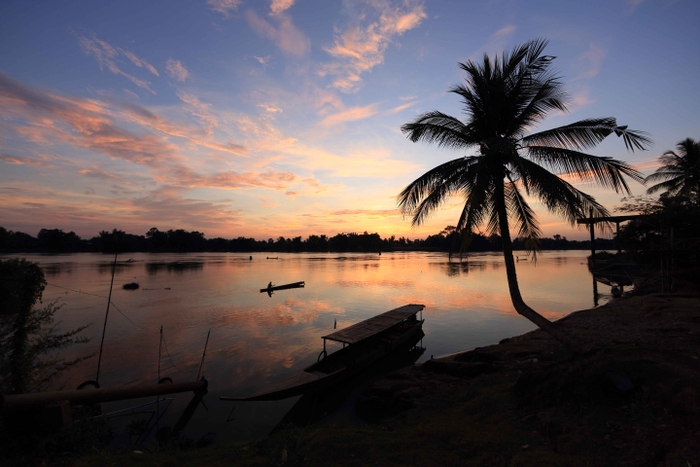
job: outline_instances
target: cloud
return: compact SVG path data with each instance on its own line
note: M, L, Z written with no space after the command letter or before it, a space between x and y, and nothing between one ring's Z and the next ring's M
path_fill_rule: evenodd
M238 173L234 171L226 171L209 174L200 174L187 167L180 166L170 168L166 173L158 178L158 182L171 184L175 186L190 188L198 188L205 187L225 189L238 189L267 188L280 191L286 190L298 177L290 172L276 172L270 171L259 173L248 172L244 173Z
M593 100L590 96L590 90L586 87L582 87L573 94L567 103L567 107L569 110L569 112L574 112L580 108L585 107L591 104Z
M122 178L114 174L110 173L98 168L90 168L86 169L82 169L77 172L81 174L89 177L96 178L101 180L124 181Z
M200 146L245 157L247 148L233 142L219 142L211 138L212 131L218 124L217 118L208 112L208 107L193 96L182 94L183 100L191 106L193 115L203 122L204 130L181 124L175 124L144 108L131 103L108 104L99 100L64 97L26 86L0 73L0 111L3 117L16 120L12 129L27 142L32 142L47 147L58 144L66 144L76 148L94 151L118 159L154 168L184 160L177 145L168 140L169 135L179 137ZM117 120L133 125L140 125L135 131L128 131L117 125Z
M417 102L413 101L415 102L409 102L405 104L400 105L386 112L388 114L393 114L398 113L402 111L415 105L416 105Z
M604 60L607 55L607 50L599 43L592 42L587 50L578 56L576 61L581 67L586 68L571 80L576 81L590 79L598 75L601 71Z
M295 0L271 0L270 11L271 9L271 15L277 15L285 11L291 7L295 2Z
M28 87L0 73L0 97L4 115L13 114L18 118L22 119L28 124L15 126L15 131L27 139L42 144L66 143L76 147L95 150L116 158L144 165L151 166L177 157L177 148L156 135L150 134L136 135L120 128L114 124L104 103L95 100L81 99L73 99L55 95Z
M8 164L17 165L25 165L37 167L42 167L53 168L54 165L42 160L37 160L37 159L24 156L16 156L4 153L0 153L0 161Z
M363 216L371 218L383 217L403 217L402 213L397 209L345 209L330 212L329 214L333 216L344 216L355 215Z
M140 97L135 93L127 89L123 89L123 92L130 97L136 99L140 99Z
M252 10L247 10L245 15L246 19L253 30L259 35L272 41L285 53L296 56L303 56L310 50L310 40L299 30L292 24L291 18L282 14L275 15L274 19L278 26L275 26L259 16Z
M150 64L144 60L141 59L131 52L122 49L118 49L135 65L142 68L145 68L153 74L159 77L159 74L155 67Z
M214 11L216 11L222 14L228 18L230 13L237 10L238 6L242 3L242 0L207 0L207 5Z
M641 4L646 0L627 0L627 3L632 11L633 11Z
M116 62L120 55L124 56L128 59L135 65L141 68L145 68L155 75L159 76L157 70L146 61L139 58L133 53L111 45L93 35L90 39L82 35L78 35L79 44L84 53L91 56L96 59L101 69L107 68L112 73L123 76L136 85L154 94L156 93L150 88L150 82L136 77L123 71Z
M480 60L483 55L486 54L492 55L496 53L501 54L506 47L510 38L514 34L517 29L515 25L509 24L494 32L485 43L469 56L469 60L474 60L472 61Z
M207 134L212 134L213 130L217 128L219 124L217 117L210 111L211 105L203 103L195 96L191 94L178 90L177 95L182 101L190 106L192 115L196 117L203 125Z
M372 104L362 107L356 107L340 112L326 116L320 123L321 125L330 126L368 118L378 113L376 104Z
M260 63L264 67L266 67L267 66L269 62L271 57L269 55L265 57L252 56Z
M271 113L273 114L278 113L282 113L282 109L279 108L267 103L262 103L257 105L257 107L261 108L267 113Z
M189 72L182 64L179 60L175 60L171 58L167 60L166 65L166 69L170 77L178 81L183 82L189 77Z
M344 92L353 92L360 88L362 74L370 71L384 61L384 54L389 44L398 36L411 29L418 27L427 16L422 3L412 0L406 0L399 4L393 4L388 1L371 1L366 2L352 1L347 3L350 18L349 25L344 31L337 33L333 45L324 49L337 61L322 67L319 72L321 76L333 76L332 86Z

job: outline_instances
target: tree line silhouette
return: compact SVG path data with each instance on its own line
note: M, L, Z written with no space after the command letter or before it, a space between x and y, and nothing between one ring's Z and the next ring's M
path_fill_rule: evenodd
M219 237L206 239L203 232L179 229L163 231L153 227L144 235L134 235L121 230L103 231L89 239L83 239L73 232L65 232L61 229L41 229L36 237L17 231L12 231L0 226L0 252L101 252L105 253L122 252L376 252L403 251L436 251L449 252L457 255L461 252L501 251L500 237L496 235L487 236L476 233L472 234L468 242L451 225L440 232L422 239L397 238L393 236L384 239L377 233L339 233L331 237L324 235L309 235L305 240L300 236L287 238L280 236L276 239L258 240L241 236L231 239ZM557 234L550 238L539 238L540 248L544 250L590 249L590 241L569 240ZM615 247L614 241L607 239L596 239L596 247L600 249L611 249ZM526 249L525 239L515 238L513 244L515 249Z

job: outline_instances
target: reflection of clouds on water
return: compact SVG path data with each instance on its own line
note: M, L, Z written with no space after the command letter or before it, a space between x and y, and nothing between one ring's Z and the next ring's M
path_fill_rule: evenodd
M233 307L218 315L218 319L213 323L218 327L233 327L268 328L278 326L291 326L296 324L313 322L319 315L329 313L340 315L345 313L345 309L317 300L311 300L307 301L292 297L287 297L284 303L264 306L251 306Z
M118 261L112 302L138 326L134 326L112 307L109 317L100 379L108 386L155 382L157 376L159 329L162 323L170 357L163 348L161 374L178 382L192 380L196 376L208 330L212 330L203 372L210 383L210 394L231 396L246 395L269 386L314 362L322 348L321 336L332 332L335 320L339 330L376 314L410 303L424 304L425 330L432 354L438 355L498 341L532 329L530 322L515 313L509 295L501 254L468 255L463 262L449 261L446 253L395 252L381 254L274 254L279 260L265 261L266 253L249 255L224 253L171 254L130 253L130 262ZM66 349L66 358L98 350L110 281L112 263L109 255L79 254L28 257L52 272L43 301L60 298L65 305L56 317L65 331L90 322L95 323L86 333L94 338L88 346ZM554 320L572 311L592 306L592 280L585 263L586 252L558 252L542 256L536 265L528 261L519 261L516 266L523 297L531 307ZM95 376L95 358L72 369L64 378L68 390ZM283 290L270 297L258 291L270 281L282 284L305 280L306 288ZM123 291L120 284L136 281L142 286L139 291ZM213 415L221 411L212 398L206 401Z
M334 282L334 285L341 287L352 288L359 288L366 287L369 285L376 287L401 288L409 288L415 286L415 281L403 280L379 279L373 279L369 278L361 281L341 280Z

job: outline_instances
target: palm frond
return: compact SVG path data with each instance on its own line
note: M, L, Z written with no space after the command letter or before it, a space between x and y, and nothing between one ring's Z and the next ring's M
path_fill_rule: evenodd
M463 190L466 196L465 203L457 225L458 231L467 231L472 232L485 221L486 213L489 204L488 195L493 192L493 180L488 171L485 163L484 158L479 158L477 163L471 167L475 170L464 179L465 184Z
M523 146L552 146L564 148L583 149L588 149L596 146L612 133L623 138L626 148L632 151L636 149L645 150L653 144L647 132L631 130L626 126L618 126L615 118L611 117L582 120L571 124L547 130L529 135L523 138Z
M435 143L440 147L446 147L454 149L465 148L476 144L469 139L469 134L468 127L455 118L437 111L433 111L422 115L412 122L406 124L401 127L402 132L406 133L408 137L412 142L423 141L430 143Z
M504 194L506 198L506 202L510 216L515 219L515 226L518 228L518 237L537 238L540 236L540 230L536 218L534 210L531 208L517 188L516 184L509 178L509 183L505 184L504 190Z
M595 201L593 197L577 189L572 185L534 162L523 158L522 162L517 169L518 175L523 179L528 179L532 195L540 199L548 210L564 218L573 225L578 218L586 217L592 208L595 217L604 217L609 216L608 210Z
M549 167L558 174L565 174L586 182L593 182L603 187L612 189L618 192L623 191L630 194L630 190L623 175L627 176L640 183L645 183L645 179L641 172L625 162L608 157L592 155L573 150L558 147L538 146L528 146L526 150L529 158L538 163Z
M420 225L429 214L443 203L449 195L459 191L464 184L463 179L464 172L468 170L470 165L474 164L474 158L465 158L461 157L447 162L427 172L407 186L399 195L398 203L403 215L409 214L413 216L412 225Z

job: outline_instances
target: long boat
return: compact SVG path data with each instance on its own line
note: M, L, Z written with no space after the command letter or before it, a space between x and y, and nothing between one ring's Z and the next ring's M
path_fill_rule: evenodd
M260 293L269 292L280 290L290 289L295 288L302 288L306 285L304 281L298 281L300 282L296 282L282 285L274 286L269 286L260 290Z
M220 397L220 400L231 401L265 401L280 400L330 386L352 376L408 343L415 343L423 337L422 324L422 311L425 305L409 304L383 313L323 337L323 349L319 355L317 362L271 388L247 397ZM327 341L335 341L343 344L343 348L328 355L326 348ZM420 311L421 317L416 316Z

